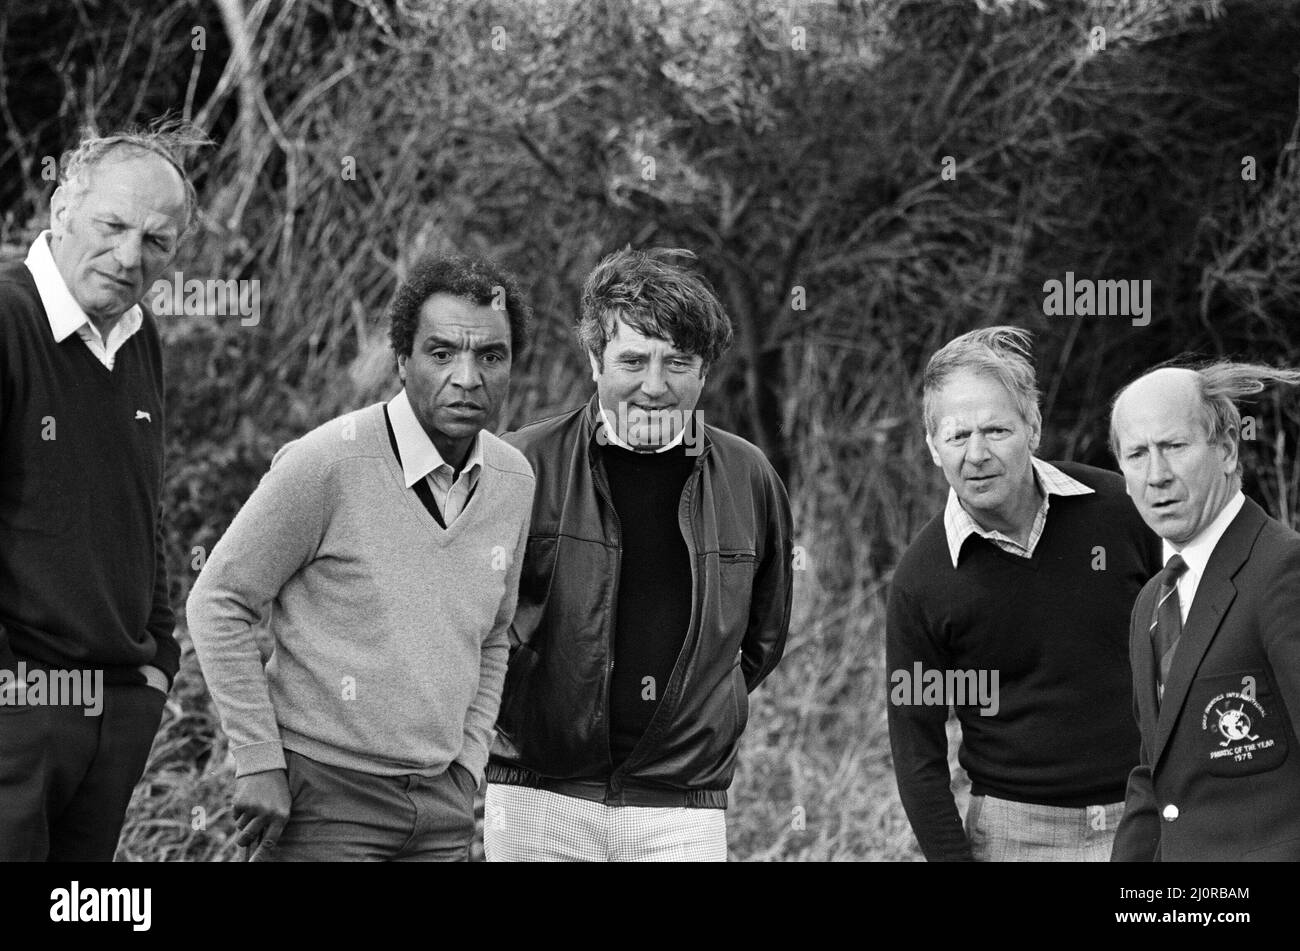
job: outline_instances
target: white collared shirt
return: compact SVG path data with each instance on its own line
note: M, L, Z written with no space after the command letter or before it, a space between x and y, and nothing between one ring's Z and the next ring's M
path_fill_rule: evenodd
M398 446L405 484L408 490L425 478L432 490L445 524L448 528L464 508L478 480L482 467L481 433L476 435L468 457L458 477L450 464L445 461L417 418L404 389L388 403L389 417Z
M608 439L614 445L633 452L645 452L644 449L637 449L628 444L619 437L616 427L602 405L598 403L598 407L604 425L604 429ZM686 433L686 427L683 427L670 442L653 450L655 454L664 452L678 445L684 440Z
M1200 581L1216 546L1245 503L1244 493L1239 489L1210 524L1180 550L1176 549L1167 539L1162 542L1163 560L1166 564L1174 554L1180 554L1187 566L1177 583L1182 622L1186 623Z
M143 322L143 314L138 304L131 307L112 324L106 339L84 312L71 293L53 258L49 243L50 231L46 230L38 236L24 262L32 276L48 318L55 342L60 343L75 332L80 337L99 361L110 371L114 368L115 357L127 340L139 330Z
M1031 462L1037 485L1042 491L1043 499L1036 513L1027 542L1024 546L1003 533L983 529L963 507L955 490L950 487L944 514L945 533L953 566L958 568L960 552L965 541L971 534L976 534L992 542L1005 551L1023 558L1031 557L1042 534L1050 504L1050 495L1057 495L1065 497L1092 494L1094 490L1069 476L1051 464L1031 456Z

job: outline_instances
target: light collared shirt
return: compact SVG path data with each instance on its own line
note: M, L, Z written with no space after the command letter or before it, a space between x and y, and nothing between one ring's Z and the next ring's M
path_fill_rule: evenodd
M49 243L50 231L46 230L38 236L24 262L32 276L48 318L55 342L60 343L75 332L80 337L98 360L110 371L114 368L115 357L127 340L139 330L143 322L143 314L138 304L133 306L114 322L106 339L75 300L53 258Z
M481 434L476 434L470 453L458 477L453 467L445 461L417 418L404 388L388 405L389 417L397 443L406 486L409 490L423 478L428 482L445 523L448 528L464 508L478 480L482 467Z
M1174 554L1180 554L1187 566L1175 585L1178 591L1182 622L1186 623L1200 581L1216 546L1245 503L1244 493L1239 489L1211 523L1181 549L1176 549L1167 539L1162 542L1163 560L1166 564Z
M1001 532L984 530L963 507L955 490L950 487L944 517L947 541L953 566L957 567L962 546L970 535L976 534L992 542L1005 551L1023 558L1031 557L1044 529L1051 495L1074 496L1093 494L1094 490L1069 476L1054 466L1035 457L1031 457L1032 468L1044 498L1035 516L1026 546Z
M633 447L620 438L616 426L607 413L604 407L598 403L599 410L607 437L612 444L627 450L637 452L644 452L647 450ZM678 445L684 440L687 427L683 426L676 436L668 443L653 450L654 453L662 453Z

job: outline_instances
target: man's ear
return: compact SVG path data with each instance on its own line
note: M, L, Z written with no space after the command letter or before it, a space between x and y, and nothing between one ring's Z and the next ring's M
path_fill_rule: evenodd
M1238 433L1236 427L1231 427L1225 431L1221 441L1220 449L1223 455L1223 472L1230 475L1236 472L1239 453L1239 444Z
M592 370L592 376L593 382L597 382L602 372L602 359L597 358L594 352L588 350L588 355Z
M925 441L930 453L933 463L938 467L942 469L942 461L936 447L931 433L926 432L925 437Z
M399 354L396 359L399 374L399 378L404 386L406 382L406 373L405 369L408 356Z
M66 185L60 185L54 191L50 200L50 221L51 231L57 235L61 234L66 226L66 220L70 204L70 198Z

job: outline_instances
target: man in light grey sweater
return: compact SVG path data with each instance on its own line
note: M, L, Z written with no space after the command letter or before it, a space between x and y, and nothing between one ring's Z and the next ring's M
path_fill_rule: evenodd
M523 455L487 431L507 392L512 359L525 344L530 311L511 276L486 260L430 257L417 264L392 304L390 336L403 389L394 399L334 419L279 450L261 482L210 556L187 603L190 633L237 766L234 805L239 844L257 848L253 860L466 860L474 826L473 798L483 774L500 697L534 490L534 475ZM253 631L265 624L273 645L265 665Z

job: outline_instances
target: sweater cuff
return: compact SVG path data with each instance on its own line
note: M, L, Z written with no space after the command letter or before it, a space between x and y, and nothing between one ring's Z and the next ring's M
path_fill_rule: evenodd
M470 772L477 785L482 786L488 755L488 749L466 735L460 755L455 759Z
M282 743L278 740L255 743L237 748L232 748L231 753L236 765L236 779L255 773L276 769L285 769L286 765Z

